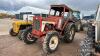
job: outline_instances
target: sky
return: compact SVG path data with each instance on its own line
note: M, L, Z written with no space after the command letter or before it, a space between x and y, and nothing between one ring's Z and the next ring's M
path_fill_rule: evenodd
M24 7L28 6L40 8L45 9L49 9L50 5L53 4L65 4L70 7L76 10L78 10L82 11L82 12L87 14L87 12L92 14L93 13L95 12L98 6L99 3L100 5L100 0L0 0L0 10L11 11L17 11Z

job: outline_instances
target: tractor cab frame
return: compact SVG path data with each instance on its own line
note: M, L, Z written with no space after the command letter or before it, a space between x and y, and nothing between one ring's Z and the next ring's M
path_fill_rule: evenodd
M51 8L49 12L49 17L51 15L50 12L51 14L52 10L54 11L54 15L52 16L56 16L58 11L58 16L60 17L64 17L64 13L67 12L72 12L73 10L69 8L65 5L51 5Z
M69 22L74 22L73 14L72 14L73 13L73 10L68 7L66 5L51 5L51 8L49 12L49 14L47 18L45 18L44 19L42 17L39 16L35 16L33 20L33 31L32 32L33 34L37 36L40 37L46 34L48 31L50 31L50 30L59 30L62 33L67 23L69 23ZM40 22L37 28L36 28L36 26L38 23L36 21ZM48 28L48 30L46 29L45 28L47 27ZM49 29L48 26L49 26ZM37 24L35 25L35 24ZM53 12L53 13L52 13ZM37 30L36 30L37 29ZM46 30L46 31L45 30Z
M51 10L50 8L49 14L47 18L43 18L40 16L34 16L33 21L32 27L27 29L26 30L24 35L24 39L23 37L25 43L27 44L31 44L35 42L37 39L41 39L41 41L43 45L43 49L45 52L49 52L50 53L56 50L58 46L59 42L59 38L62 38L63 41L67 43L71 43L73 41L75 34L75 26L73 14L71 13L74 11L65 5L51 5ZM61 36L63 37L60 37Z

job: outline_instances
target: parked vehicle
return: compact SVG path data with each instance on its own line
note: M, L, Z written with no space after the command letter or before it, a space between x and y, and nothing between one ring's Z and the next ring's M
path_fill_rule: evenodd
M37 16L41 16L42 18L46 18L47 16L47 14L43 14L39 13L38 14L30 15L31 14L26 15L28 14L23 15L23 19L26 20L27 20L27 17L29 22L30 20L33 21L33 17L34 15ZM18 34L18 38L21 40L23 40L23 35L25 31L26 27L25 29L21 30L20 31ZM31 26L27 26L27 28L29 27L33 27ZM31 23L31 25L32 25L32 24Z
M84 16L82 20L83 30L84 31L86 32L87 31L87 27L88 27L87 23L90 22L94 21L96 16L94 15L96 14L93 14L89 16Z
M88 26L87 37L86 38L88 39L83 40L83 44L80 46L84 47L84 49L83 47L81 51L83 52L81 52L81 55L86 56L86 55L91 56L95 55L93 54L95 53L99 53L100 55L100 4L97 10L96 19L92 21L88 22ZM83 51L82 50L84 50L86 51ZM85 52L85 53L84 54L84 52Z
M13 21L13 26L10 30L10 32L9 32L11 36L17 36L20 30L26 29L26 27L31 26L32 23L31 22L23 21L15 21L14 23Z
M47 18L43 18L40 16L34 16L32 27L29 28L25 30L23 39L26 44L31 44L35 42L36 42L37 39L40 39L42 43L44 52L49 53L51 53L56 50L59 44L59 39L61 39L65 42L67 43L71 43L74 39L75 33L75 23L73 15L73 10L67 6L63 4L64 5L51 5L51 8Z
M74 21L75 21L76 31L78 32L82 30L82 26L81 17L80 11L75 11L74 9L73 14L75 18Z
M16 36L20 34L17 34L21 31L20 30L26 29L28 27L32 26L32 21L30 19L26 18L26 19L14 21L12 24L12 28L10 29L9 34L12 36ZM32 17L33 17L33 16L32 15Z

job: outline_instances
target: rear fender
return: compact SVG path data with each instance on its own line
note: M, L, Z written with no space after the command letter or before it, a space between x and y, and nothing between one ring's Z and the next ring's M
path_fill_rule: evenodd
M75 23L71 21L68 21L67 23L66 21L63 27L63 31L66 26L72 27L70 26L74 25L75 28ZM70 25L69 26L69 24L70 24Z
M69 22L71 23L67 23L71 25L66 25L70 27L73 26L75 27L75 24L73 22Z

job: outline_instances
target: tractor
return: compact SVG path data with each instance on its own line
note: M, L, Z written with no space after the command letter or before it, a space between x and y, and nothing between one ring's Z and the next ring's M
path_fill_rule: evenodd
M12 25L13 27L10 29L9 34L12 36L16 36L21 40L22 40L24 32L25 29L32 26L32 20L34 19L32 19L34 15L37 16L39 16L40 14L40 16L45 18L47 15L46 14L42 14L38 13L38 14L31 15L25 14L26 15L23 15L27 17L23 18L23 20L18 20L13 22Z
M87 31L87 36L86 37L81 43L81 50L80 48L81 52L81 56L96 56L100 56L100 4L97 10L95 19L90 20L87 24L88 28L87 26L88 30ZM98 54L99 55L97 55L97 54Z
M27 17L26 19L14 21L12 24L12 28L10 29L9 34L12 36L18 36L20 38L18 39L22 39L20 37L23 31L21 30L23 30L31 26L32 26L32 20L31 20ZM33 17L33 16L32 15L32 17Z
M28 21L19 20L17 21L15 21L11 24L14 26L10 29L9 34L12 36L17 36L19 32L19 31L24 29L28 26L31 26L32 22L30 21L26 22Z
M23 39L26 44L30 44L35 43L37 39L39 40L40 38L44 52L51 53L57 50L59 43L60 38L61 40L67 43L69 43L73 42L75 34L75 23L73 14L73 10L67 6L63 4L60 5L51 5L51 7L47 18L43 18L40 16L34 16L33 19L32 27L27 28L24 33L23 35Z
M74 17L76 18L75 21L76 30L77 32L81 31L83 27L82 26L81 18L82 20L81 16L81 12L79 11L74 10L73 13Z

